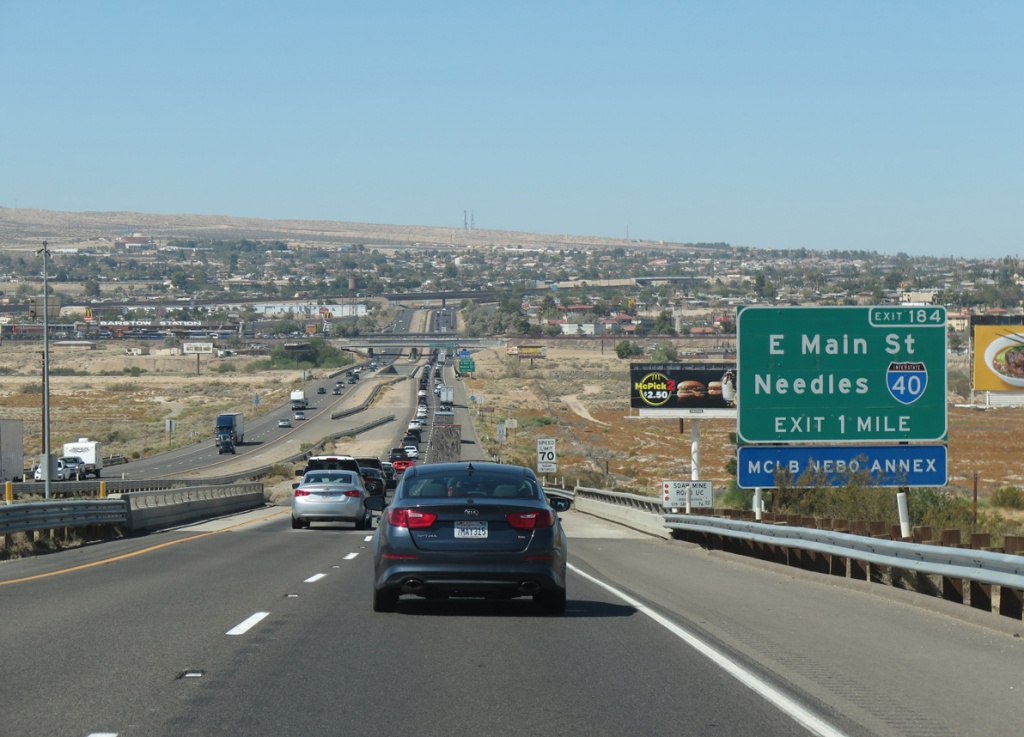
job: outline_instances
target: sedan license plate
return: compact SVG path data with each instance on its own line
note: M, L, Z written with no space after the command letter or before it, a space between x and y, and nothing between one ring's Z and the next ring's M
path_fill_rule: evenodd
M488 533L487 522L479 522L457 521L454 524L454 538L488 538Z

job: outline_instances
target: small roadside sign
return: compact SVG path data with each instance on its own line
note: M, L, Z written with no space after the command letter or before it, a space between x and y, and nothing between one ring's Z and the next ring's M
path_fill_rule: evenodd
M556 439L552 438L537 438L536 442L537 456L537 471L540 473L553 473L557 472L557 462Z
M664 507L675 508L685 508L687 504L687 491L690 496L690 508L713 508L713 493L711 481L677 480L663 480L662 485L662 499Z

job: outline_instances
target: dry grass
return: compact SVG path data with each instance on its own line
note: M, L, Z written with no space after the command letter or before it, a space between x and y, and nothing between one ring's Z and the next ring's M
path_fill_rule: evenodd
M690 425L681 434L678 420L629 419L628 384L629 362L616 358L610 343L595 341L566 348L550 345L547 359L521 361L494 350L476 352L477 373L465 381L468 393L485 397L477 420L484 446L505 461L534 465L537 437L558 439L559 478L654 495L662 478L690 478ZM208 437L215 413L241 410L251 417L285 401L289 389L301 379L298 371L216 373L220 359L202 358L201 374L196 375L194 357L126 355L123 342L93 351L55 347L51 352L51 371L70 370L88 375L51 375L51 432L53 447L84 436L104 441L106 454L144 455ZM1024 421L1024 409L979 410L951 407L949 411L949 477L952 490L971 495L976 472L981 499L1002 486L1024 486L1024 434L1016 430ZM41 363L38 344L5 342L0 347L0 417L25 420L26 465L41 451ZM724 420L702 421L701 477L724 489L731 478L724 467L735 452L729 438L735 423ZM494 439L497 421L515 417L519 426L500 447ZM178 431L170 438L165 431L165 419L175 419ZM242 369L247 359L226 359ZM257 393L262 401L258 408L252 402ZM124 371L142 372L132 377Z
M85 437L103 441L105 455L145 456L160 450L185 445L210 435L214 414L226 411L244 411L247 416L259 415L285 400L292 384L300 379L300 371L216 374L220 359L203 358L198 376L194 356L128 356L122 343L91 351L59 347L50 351L50 420L52 449L58 453L63 443ZM42 423L41 362L38 345L9 341L0 345L0 418L24 420L26 469L42 451ZM176 429L172 435L165 430L167 419L175 419ZM252 401L258 393L261 403L257 408ZM229 359L240 368L245 364L237 359ZM63 371L74 371L77 375L65 375Z

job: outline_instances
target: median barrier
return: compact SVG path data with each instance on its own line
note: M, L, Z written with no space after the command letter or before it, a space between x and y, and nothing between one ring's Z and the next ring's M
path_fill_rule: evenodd
M264 506L266 502L262 483L247 483L249 484L199 486L160 491L130 492L120 496L128 505L128 530L133 533L145 532L177 526L215 517L227 515Z

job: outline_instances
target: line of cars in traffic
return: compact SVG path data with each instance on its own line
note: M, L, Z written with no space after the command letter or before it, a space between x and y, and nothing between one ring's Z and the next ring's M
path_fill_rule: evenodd
M376 612L395 612L403 595L437 600L458 597L501 599L530 597L542 613L561 614L566 610L567 541L557 514L569 508L569 500L548 499L534 472L526 467L480 461L417 464L405 446L390 450L394 487L385 482L384 490L371 489L365 477L367 469L386 473L387 461L349 456L316 456L309 459L293 503L292 527L304 527L315 521L351 521L358 530L371 529L377 512L373 546L374 576L372 606ZM428 413L426 387L420 387L417 412L404 439L417 452ZM345 474L345 479L331 479L323 474ZM425 371L423 376L429 380L433 372ZM385 491L395 488L390 500Z
M310 526L312 522L355 522L358 529L368 529L367 512L362 505L363 500L371 496L383 496L397 485L397 473L392 464L386 463L375 457L356 457L349 455L321 455L309 457L304 470L296 472L302 479L293 485L292 513L292 529L298 529Z
M373 540L374 576L372 607L377 612L394 612L403 594L436 600L457 597L506 599L529 596L544 613L563 614L566 608L567 541L556 513L569 509L568 500L548 500L534 472L526 467L486 462L437 463L411 466L397 477L392 500L387 499L387 480L382 488L371 481L384 476L385 463L376 459L337 455L310 457L295 490L292 508L292 528L299 529L317 522L352 522L358 531L373 528L374 511L380 514Z
M424 426L428 421L430 412L427 389L431 375L436 371L441 370L432 364L427 364L420 377L417 393L417 408L414 416L409 422L405 435L402 439L400 444L389 451L389 460L396 464L411 460L414 461L420 459L420 448Z

